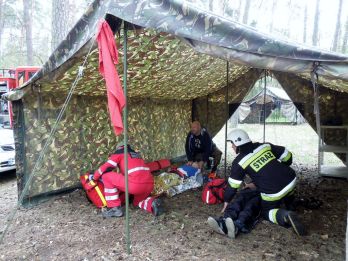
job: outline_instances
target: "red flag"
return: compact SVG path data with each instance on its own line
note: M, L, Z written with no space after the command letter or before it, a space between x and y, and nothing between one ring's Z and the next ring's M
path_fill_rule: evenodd
M97 37L99 53L99 70L100 74L104 77L106 84L108 102L108 106L111 120L114 130L115 134L118 135L123 132L122 111L125 105L125 97L121 85L118 73L115 66L118 62L118 53L113 33L109 25L105 20L99 21Z

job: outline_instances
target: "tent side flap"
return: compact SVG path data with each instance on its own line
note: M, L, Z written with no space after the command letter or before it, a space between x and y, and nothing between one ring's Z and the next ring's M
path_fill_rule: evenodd
M107 160L108 156L122 137L115 137L110 125L107 109L107 102L105 97L74 96L58 128L56 135L45 156L43 162L30 187L28 198L41 194L77 186L79 182L79 175L85 172L94 170L102 163ZM191 103L187 101L142 99L130 98L129 103L129 141L135 148L140 150L146 160L153 160L161 158L173 158L184 154L184 147L183 147L191 118ZM64 101L64 95L46 95L41 97L41 105L35 96L27 96L23 101L23 112L24 120L15 118L17 133L24 134L25 154L19 158L19 192L23 186L23 183L30 173L45 142L48 137L51 128ZM25 129L20 130L19 126L25 122ZM18 141L22 135L16 135ZM21 149L19 145L17 151Z

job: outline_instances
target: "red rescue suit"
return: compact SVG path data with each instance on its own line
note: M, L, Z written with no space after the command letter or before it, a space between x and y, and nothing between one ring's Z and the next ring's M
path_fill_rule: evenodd
M129 194L133 195L133 205L138 206L148 212L152 213L152 203L155 198L150 196L154 186L154 181L153 177L141 156L128 145L128 184ZM93 179L98 180L101 176L104 186L104 190L107 207L111 208L121 206L121 195L119 194L125 192L125 179L124 172L125 168L124 163L124 147L122 146L117 148L114 154L111 155L108 160L95 171ZM121 173L110 171L116 168L117 166Z

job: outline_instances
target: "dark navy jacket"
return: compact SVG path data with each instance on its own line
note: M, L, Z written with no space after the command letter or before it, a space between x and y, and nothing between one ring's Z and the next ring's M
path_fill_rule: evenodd
M212 153L213 145L214 144L209 134L205 128L202 128L201 131L200 135L196 136L190 132L188 134L186 140L185 148L188 161L193 161L195 156L199 153L203 153L203 161L207 162L211 153Z

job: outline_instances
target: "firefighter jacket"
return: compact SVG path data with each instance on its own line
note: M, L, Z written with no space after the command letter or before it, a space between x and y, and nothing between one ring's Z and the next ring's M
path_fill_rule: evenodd
M230 202L237 190L240 186L246 174L248 174L261 193L261 198L264 200L273 201L281 199L285 195L294 189L296 182L296 175L294 170L290 166L292 162L292 154L284 147L275 145L268 143L249 143L244 146L243 151L239 153L233 162L227 188L224 197L224 202Z

